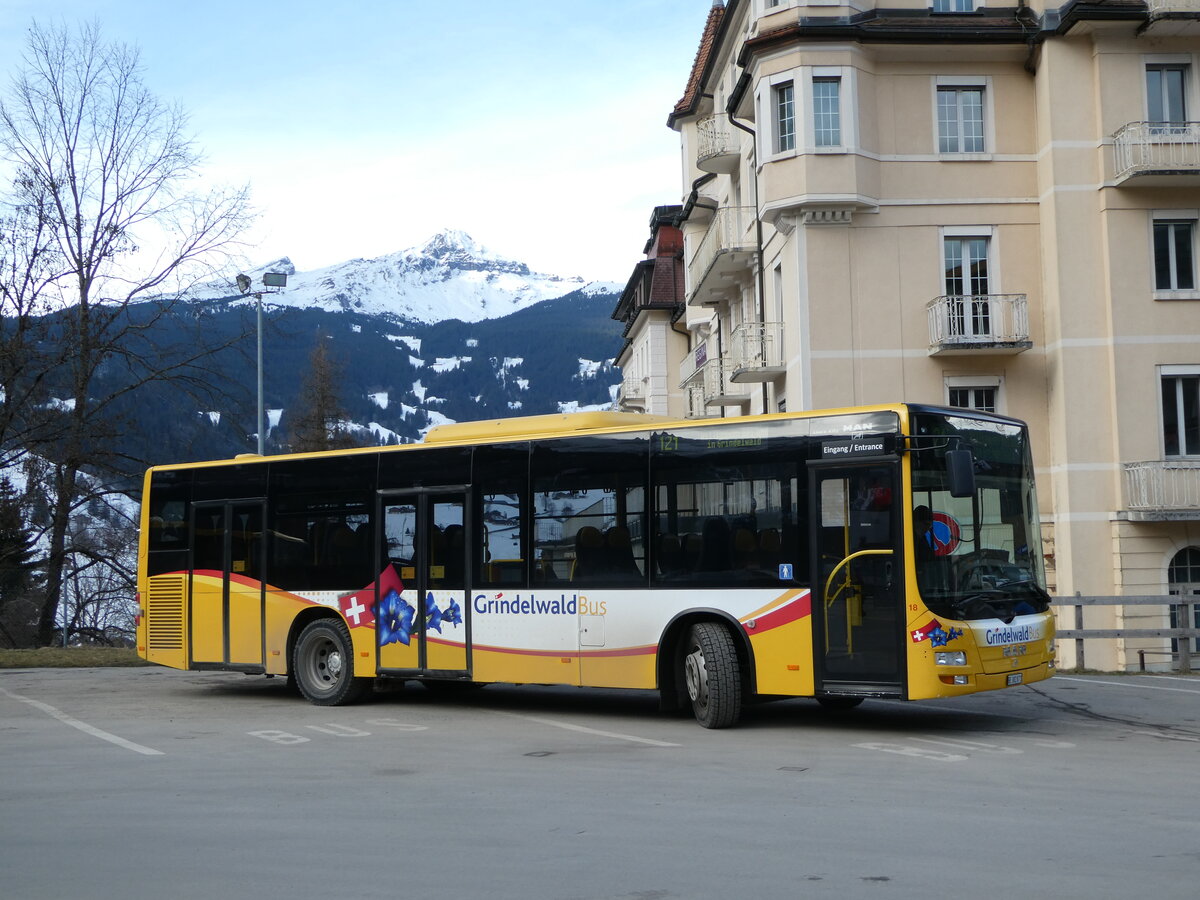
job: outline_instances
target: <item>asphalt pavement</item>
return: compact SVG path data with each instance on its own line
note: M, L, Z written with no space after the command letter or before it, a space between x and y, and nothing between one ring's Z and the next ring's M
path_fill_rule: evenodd
M829 713L807 699L753 706L734 730L706 731L690 719L659 713L654 694L627 691L501 685L451 695L411 685L351 707L318 708L290 694L282 679L138 668L0 671L0 896L7 900L43 898L542 898L789 898L800 897L963 898L1009 896L1194 898L1200 891L1197 772L1200 768L1200 677L1060 675L1048 682L949 701L870 701L849 712Z

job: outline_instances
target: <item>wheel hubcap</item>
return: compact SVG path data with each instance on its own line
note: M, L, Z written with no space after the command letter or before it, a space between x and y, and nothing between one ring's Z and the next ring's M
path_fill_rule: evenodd
M329 675L333 680L337 680L341 675L343 667L343 661L340 652L333 650L327 654L325 664Z
M684 664L685 679L689 698L695 703L706 706L708 697L707 678L704 656L700 649L696 648L685 657Z

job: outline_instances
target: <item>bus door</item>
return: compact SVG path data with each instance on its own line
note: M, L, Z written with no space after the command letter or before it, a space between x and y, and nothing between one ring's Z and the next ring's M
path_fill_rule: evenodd
M382 548L376 590L376 632L379 666L381 672L429 675L464 676L470 672L470 608L468 599L467 494L466 488L436 488L414 491L381 493Z
M815 673L818 694L903 696L903 611L900 494L900 470L897 462L831 463L810 462L810 552L812 557Z
M192 553L190 583L190 634L191 660L194 665L228 666L253 671L264 666L264 504L262 500L233 500L195 503L192 508Z

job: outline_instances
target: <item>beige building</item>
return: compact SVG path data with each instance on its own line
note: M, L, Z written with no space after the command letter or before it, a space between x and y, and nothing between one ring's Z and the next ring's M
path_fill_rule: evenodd
M637 399L626 382L625 407L709 416L854 405L902 399L990 409L1029 421L1034 435L1049 575L1057 595L1131 595L1200 592L1200 283L1197 269L1200 186L1200 0L1096 0L1053 6L986 0L902 0L877 9L872 0L716 0L684 92L667 123L681 135L684 294L673 326L666 313L625 308L628 343L617 363L666 370L665 409L651 380ZM1134 669L1140 658L1157 669L1171 664L1171 641L1153 638L1088 644L1088 666ZM1093 608L1087 627L1167 627L1166 607ZM1061 665L1075 664L1073 642L1061 642Z

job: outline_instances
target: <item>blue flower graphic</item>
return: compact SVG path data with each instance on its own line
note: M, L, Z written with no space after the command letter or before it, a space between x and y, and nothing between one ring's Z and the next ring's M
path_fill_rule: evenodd
M451 598L449 606L443 616L443 621L457 626L463 622L460 605Z
M403 599L397 591L391 589L380 602L378 612L376 616L380 646L398 642L406 645L410 644L415 609Z
M940 626L929 633L929 637L931 646L936 647L946 646L950 642L963 635L963 630L951 627L948 632Z
M441 626L444 619L444 615L437 605L437 601L430 592L425 599L426 623L427 629L435 630L440 634L442 630Z

